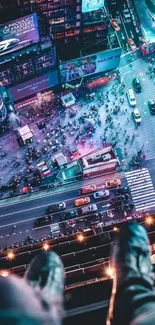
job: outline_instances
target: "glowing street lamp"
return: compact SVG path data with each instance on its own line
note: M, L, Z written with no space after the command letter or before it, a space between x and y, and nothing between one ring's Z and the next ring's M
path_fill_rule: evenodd
M43 249L46 251L49 250L50 247L48 243L44 243L43 245Z
M145 221L148 226L150 226L153 222L153 218L150 216L148 216Z
M111 278L114 278L114 270L110 267L109 266L106 270L106 274Z
M0 276L7 277L9 274L8 270L4 270L0 271Z
M15 254L11 251L7 254L7 257L9 260L13 260L15 256Z
M83 242L84 240L84 235L83 234L79 234L78 236L78 240L79 242Z
M113 231L118 232L118 227L114 226L116 227L113 227Z

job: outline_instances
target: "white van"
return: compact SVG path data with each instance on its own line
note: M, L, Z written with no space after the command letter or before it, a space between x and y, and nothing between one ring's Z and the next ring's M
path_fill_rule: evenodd
M136 100L133 89L132 88L127 91L127 95L130 106L134 107L135 105L136 107Z

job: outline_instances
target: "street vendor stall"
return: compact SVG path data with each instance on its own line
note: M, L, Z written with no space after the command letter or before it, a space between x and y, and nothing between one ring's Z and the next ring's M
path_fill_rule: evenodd
M69 93L63 96L61 96L61 99L63 106L67 108L68 107L75 104L75 98L73 94L71 93Z
M22 146L26 145L30 143L32 143L33 139L33 134L31 130L28 125L27 125L17 128L17 139L20 145Z

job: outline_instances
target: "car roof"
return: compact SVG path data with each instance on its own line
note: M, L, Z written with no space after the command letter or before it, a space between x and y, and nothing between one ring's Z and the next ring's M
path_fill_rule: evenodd
M139 110L137 109L139 108L136 108L132 111L136 114L140 114Z
M128 92L129 94L134 96L134 92L132 88L131 88L127 90L129 91Z
M135 81L138 83L140 83L140 79L137 77L136 76Z

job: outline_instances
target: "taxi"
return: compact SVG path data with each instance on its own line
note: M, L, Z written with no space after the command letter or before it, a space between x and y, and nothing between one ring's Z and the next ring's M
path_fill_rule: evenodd
M120 26L118 24L116 19L111 19L110 22L110 24L114 30L118 32L119 30L120 32Z
M111 188L116 187L121 185L121 180L119 179L112 179L114 180L109 180L105 182L105 187L107 188Z
M80 197L82 198L75 199L74 202L75 206L79 206L84 205L90 203L90 198L88 197Z
M127 43L128 41L128 44L132 51L136 50L137 48L137 46L135 44L133 39L132 38L128 38Z
M97 190L97 187L94 183L93 185L89 185L85 187L82 188L81 193L84 194L93 192Z

